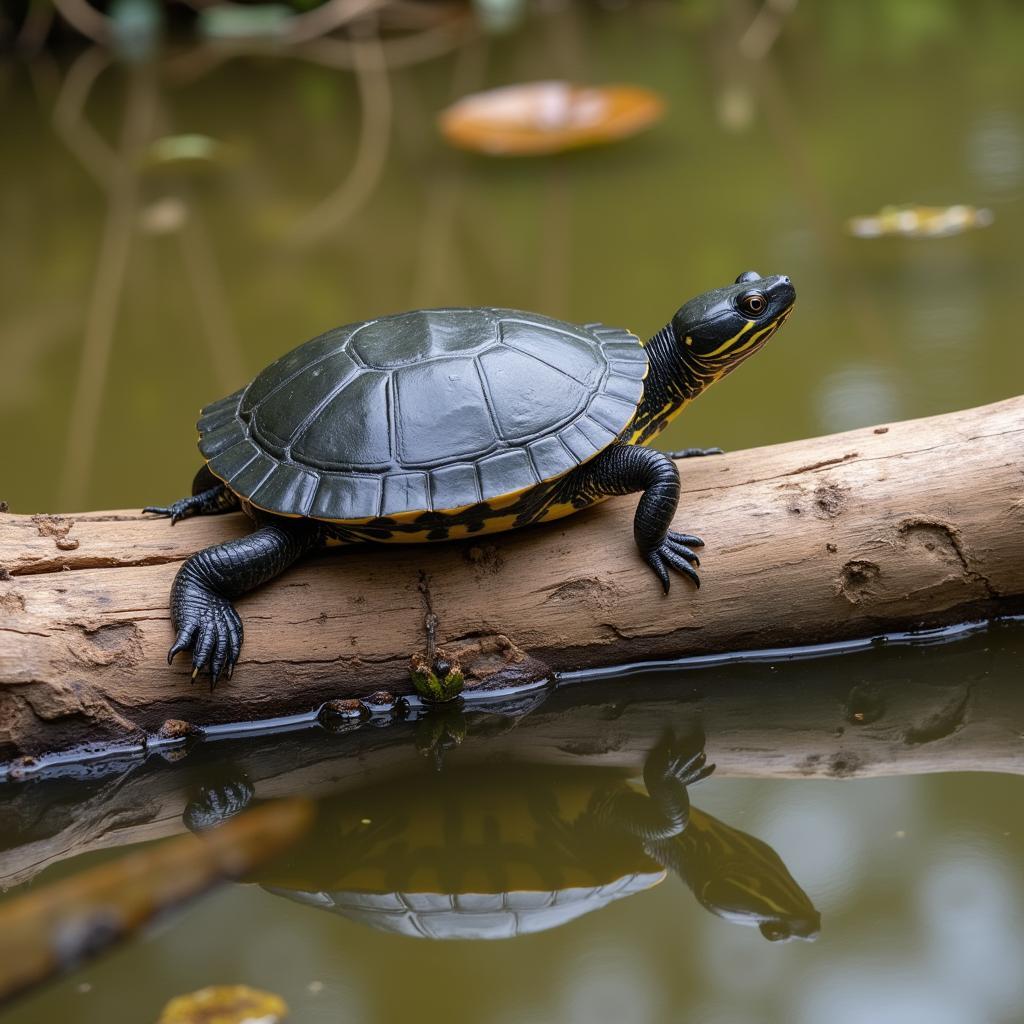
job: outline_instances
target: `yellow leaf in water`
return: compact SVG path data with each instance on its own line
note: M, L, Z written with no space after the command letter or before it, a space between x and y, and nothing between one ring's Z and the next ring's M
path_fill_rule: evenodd
M958 234L964 231L990 225L994 219L991 210L961 204L945 207L910 206L886 206L876 215L854 217L847 221L847 231L857 238L871 238L887 236L897 236L911 238L938 238Z
M287 1016L288 1010L284 1001L278 995L241 985L219 985L204 988L192 993L175 997L165 1007L157 1024L277 1024Z

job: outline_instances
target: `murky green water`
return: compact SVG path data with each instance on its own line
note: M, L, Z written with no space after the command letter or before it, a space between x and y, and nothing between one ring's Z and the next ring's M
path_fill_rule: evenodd
M763 354L682 417L663 443L741 447L994 401L1020 392L1019 296L1024 293L1024 14L1012 3L833 4L801 8L763 62L742 62L735 51L745 15L665 3L600 14L578 8L534 19L520 31L382 73L370 58L358 78L299 56L205 62L200 54L134 71L89 54L1 65L0 428L5 438L0 495L17 512L140 505L181 494L195 469L194 410L235 387L282 350L334 324L420 305L491 303L654 332L683 299L749 268L792 275L801 296L796 314ZM945 646L596 683L559 692L525 715L474 714L439 731L420 722L211 748L173 767L152 762L115 784L34 783L7 790L0 872L9 883L59 856L28 888L112 854L87 851L113 822L123 842L182 831L181 812L203 782L247 781L259 801L296 792L323 797L314 839L273 876L226 888L117 953L10 1009L5 1021L151 1021L169 996L213 982L243 981L282 992L298 1020L729 1022L1004 1022L1024 1019L1020 747L1019 630L1007 628ZM660 128L624 146L537 162L493 163L445 151L433 131L433 113L460 93L482 86L547 76L636 81L665 91L671 112ZM717 773L692 788L690 822L666 871L615 815L589 813L640 772L669 725L683 738L702 728ZM842 234L845 217L903 203L972 203L995 211L992 227L949 239L859 241ZM206 167L138 169L149 140L170 133L200 132L228 144L222 160ZM818 941L768 942L751 924L769 900L776 918L820 913ZM380 860L376 894L403 894L400 913L353 911L354 865ZM389 827L388 857L361 836L362 819ZM329 893L347 914L301 904L298 893ZM459 941L409 937L433 929Z

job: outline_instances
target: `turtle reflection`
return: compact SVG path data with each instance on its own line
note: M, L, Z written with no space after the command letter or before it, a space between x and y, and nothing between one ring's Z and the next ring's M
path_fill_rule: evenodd
M646 761L642 788L614 770L579 766L476 766L471 770L420 773L399 783L370 787L321 801L316 825L303 843L256 880L272 893L357 920L379 930L435 939L494 939L545 931L660 883L671 870L679 875L706 909L730 921L755 926L771 941L817 936L820 915L770 846L690 806L687 788L710 774L700 741L679 742L670 737L654 747Z

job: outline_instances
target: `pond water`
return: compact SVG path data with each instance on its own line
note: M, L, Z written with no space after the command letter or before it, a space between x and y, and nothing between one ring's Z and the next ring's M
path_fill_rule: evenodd
M647 4L606 12L573 5L535 16L507 35L437 43L429 60L406 48L362 49L353 72L324 65L324 50L218 58L184 49L154 65L126 66L92 50L0 63L3 175L0 179L0 427L5 437L0 496L17 512L134 507L179 496L195 472L194 411L240 384L281 351L333 324L418 306L492 304L655 332L685 298L751 269L791 275L800 294L796 314L762 354L677 420L660 444L745 447L991 402L1020 392L1019 296L1024 293L1024 11L1012 3L846 4L800 6L762 60L741 57L737 44L751 20L745 5ZM315 831L281 863L213 894L107 957L7 1009L4 1022L154 1020L169 997L211 983L245 982L282 993L296 1021L602 1022L1003 1022L1024 1019L1024 832L1020 748L1024 711L1016 692L1024 632L1011 624L944 644L883 648L840 657L649 674L568 686L537 703L330 736L319 730L196 751L174 766L156 758L115 778L10 785L2 795L4 901L124 852L107 846L183 831L182 811L203 787L240 786L256 803L295 793L319 798ZM539 77L636 82L664 92L669 112L660 126L626 144L549 159L495 163L446 150L433 129L435 111L468 90ZM690 824L654 859L617 809L647 792L636 780L671 730L680 749L699 749L701 729L716 773L692 786ZM992 226L949 238L860 240L844 234L845 219L895 203L972 204L993 210ZM152 140L190 132L220 141L213 158L161 163ZM805 935L816 941L770 941L752 923ZM379 906L356 898L373 864Z

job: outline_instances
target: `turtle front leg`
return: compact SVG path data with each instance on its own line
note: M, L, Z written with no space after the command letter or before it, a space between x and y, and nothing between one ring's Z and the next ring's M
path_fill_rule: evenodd
M168 506L147 506L141 511L170 517L172 525L182 519L197 515L218 514L236 510L240 507L239 498L204 466L194 478L191 496L177 500Z
M692 548L703 546L703 541L697 536L672 531L670 527L678 505L680 486L678 470L667 453L636 445L615 443L582 468L580 486L584 494L591 493L604 496L643 492L634 517L634 538L641 554L660 580L666 595L670 587L669 568L683 573L699 588L700 580L694 567L700 564L699 558Z
M230 677L240 654L243 638L242 623L231 601L278 575L319 542L321 535L320 527L308 521L281 521L266 525L244 537L204 549L189 557L178 572L172 585L170 602L172 623L176 631L176 638L168 653L168 664L182 650L192 650L193 680L204 667L209 667L212 688L223 670Z
M714 770L714 765L707 765L702 736L689 736L679 740L668 732L649 754L645 762L643 774L647 796L626 788L620 788L598 798L595 809L598 814L647 843L660 843L682 835L689 823L690 805L688 788L708 777Z

